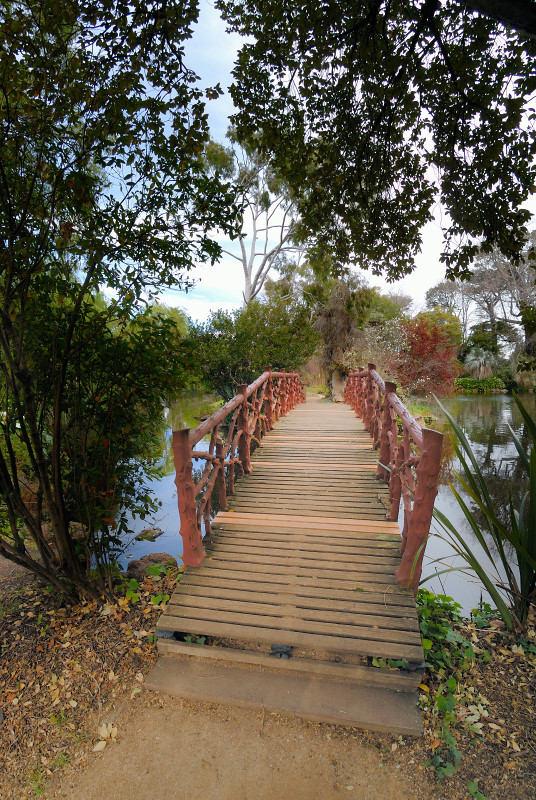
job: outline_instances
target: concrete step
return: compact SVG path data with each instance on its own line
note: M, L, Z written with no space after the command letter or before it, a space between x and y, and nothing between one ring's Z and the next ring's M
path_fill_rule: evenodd
M241 666L187 656L162 655L145 682L146 689L202 702L213 702L291 715L314 721L404 735L422 736L422 721L417 705L417 693L390 689L347 681L343 682L303 672L294 674L271 669Z

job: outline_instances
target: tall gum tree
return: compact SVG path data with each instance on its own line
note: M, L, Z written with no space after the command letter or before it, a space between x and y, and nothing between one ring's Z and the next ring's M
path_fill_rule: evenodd
M245 306L258 297L271 271L282 265L287 265L289 254L300 254L300 248L292 241L298 232L296 208L288 189L263 157L252 147L240 146L232 129L228 135L232 145L227 147L215 142L210 142L205 151L205 158L210 174L226 177L233 180L237 189L236 202L241 211L239 219L241 232L234 249L228 249L225 244L221 251L241 264L244 278L243 300Z
M518 260L525 241L530 213L522 206L536 186L534 112L531 102L536 90L534 24L534 3L523 0L507 3L448 0L327 0L319 4L316 0L220 0L217 4L230 28L250 38L239 53L232 92L237 111L234 120L239 135L271 156L298 199L298 209L304 225L343 263L351 262L398 279L412 270L421 247L421 228L432 216L438 197L446 211L443 258L449 277L465 273L478 250L497 248L509 259Z
M214 260L221 250L208 234L216 227L231 232L231 219L236 215L229 187L215 178L208 180L201 158L208 135L204 98L183 58L183 46L197 17L197 0L131 0L0 0L0 425L4 437L0 451L0 490L5 511L1 519L0 553L59 585L65 580L74 591L88 585L89 569L82 563L70 530L71 515L66 497L73 483L66 476L67 445L76 428L68 425L76 366L93 363L80 355L103 334L110 353L122 351L122 366L144 341L149 354L161 350L146 323L138 322L118 349L118 331L138 315L140 298L164 287L185 285L193 259ZM115 299L100 316L91 298L104 286L113 291ZM37 487L31 504L26 500L20 481L21 461ZM109 403L117 384L112 377L95 396L83 401ZM81 389L101 377L107 360L101 359L94 375L78 384ZM154 386L152 404L167 380L163 372ZM28 534L40 553L37 559L28 545ZM105 449L109 440L101 431L97 439ZM117 369L117 381L125 380L125 370ZM92 463L76 479L84 482ZM206 91L210 97L219 95L218 87ZM127 385L122 402L132 393ZM51 538L44 537L45 521Z

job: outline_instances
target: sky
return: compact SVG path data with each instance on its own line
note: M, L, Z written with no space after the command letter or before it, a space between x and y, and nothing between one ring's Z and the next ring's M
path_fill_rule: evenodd
M243 40L235 34L228 34L218 12L209 0L200 0L200 17L191 40L186 44L185 63L199 75L203 88L219 83L226 93L214 101L206 101L212 138L223 143L233 109L232 101L227 90L232 81L231 73L237 52ZM215 265L198 265L190 274L196 282L195 287L187 293L181 292L168 292L162 298L164 303L183 308L192 319L199 321L207 319L211 311L218 309L232 310L242 305L243 274L240 264L229 256L225 256ZM383 291L393 291L411 296L414 301L413 312L424 309L426 291L444 278L444 269L439 260L442 244L439 210L436 218L424 227L422 233L423 241L421 253L416 258L416 268L413 273L400 281L389 284L383 278L364 273L370 285L377 286Z

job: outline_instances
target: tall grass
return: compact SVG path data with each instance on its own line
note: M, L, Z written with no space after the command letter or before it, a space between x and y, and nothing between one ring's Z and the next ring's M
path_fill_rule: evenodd
M455 433L454 447L462 469L454 474L461 487L471 502L471 507L451 482L451 489L478 543L492 564L496 574L492 576L452 522L440 510L434 509L434 517L442 529L440 535L464 561L463 569L468 569L475 573L490 596L507 628L511 630L525 624L530 606L536 599L536 424L514 394L514 399L523 418L529 439L528 454L513 429L509 426L514 443L519 455L521 468L528 478L528 488L516 497L510 486L507 513L501 521L473 451L462 429L444 407L437 401Z

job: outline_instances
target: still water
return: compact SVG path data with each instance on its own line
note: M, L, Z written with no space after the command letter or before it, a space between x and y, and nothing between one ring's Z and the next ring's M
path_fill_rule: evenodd
M445 407L458 423L469 440L477 461L484 476L497 513L501 518L507 511L510 491L517 492L522 490L518 455L512 440L509 424L523 442L525 435L523 420L512 396L501 395L459 395L442 401ZM447 453L442 474L442 481L435 504L451 521L492 576L497 574L479 545L448 484L449 479L456 483L453 473L460 468L451 446L448 442L446 446ZM455 598L467 612L478 605L482 590L476 578L457 570L430 580L425 585L437 593L443 592ZM442 538L440 528L434 521L431 536L428 542L423 567L423 577L433 575L451 566L461 566L462 562ZM536 395L523 395L520 399L533 418L536 418ZM432 425L448 434L450 427L447 420L437 408L438 421ZM483 601L490 600L484 592Z
M470 442L483 472L486 476L490 492L498 508L507 509L509 487L517 484L518 457L507 426L511 426L521 439L523 435L523 421L512 397L507 395L460 395L443 401L444 405L461 426ZM123 562L153 552L167 552L176 557L182 553L182 541L179 534L179 520L172 454L170 445L172 429L197 426L202 416L212 413L221 403L214 395L194 393L182 397L167 414L166 444L163 455L164 477L150 484L162 505L156 514L144 520L131 519L133 534L128 541ZM442 474L443 485L439 489L436 505L456 526L474 551L486 560L448 485L458 467L451 445L446 444L447 454ZM481 596L481 587L472 576L457 571L431 578L425 585L437 593L445 593L455 598L467 613L479 603ZM448 544L433 533L428 543L423 566L423 577L432 576L451 566L460 566L460 562ZM154 542L133 540L133 536L145 529L157 527L165 532ZM521 400L532 416L536 419L536 395L524 395ZM430 426L448 432L448 421L437 407L437 421ZM201 450L207 450L207 441L201 441L197 447Z
M129 523L132 533L125 541L125 552L121 560L124 567L129 561L154 552L166 552L178 559L183 551L182 539L179 534L180 525L176 487L174 482L175 474L171 444L172 431L187 427L193 429L199 424L201 417L211 414L224 403L215 394L196 392L181 397L173 407L165 411L166 423L162 460L163 477L147 483L162 505L155 514L143 519L130 517ZM135 540L136 535L149 528L160 528L164 533L153 542ZM208 450L208 439L198 443L195 449Z

